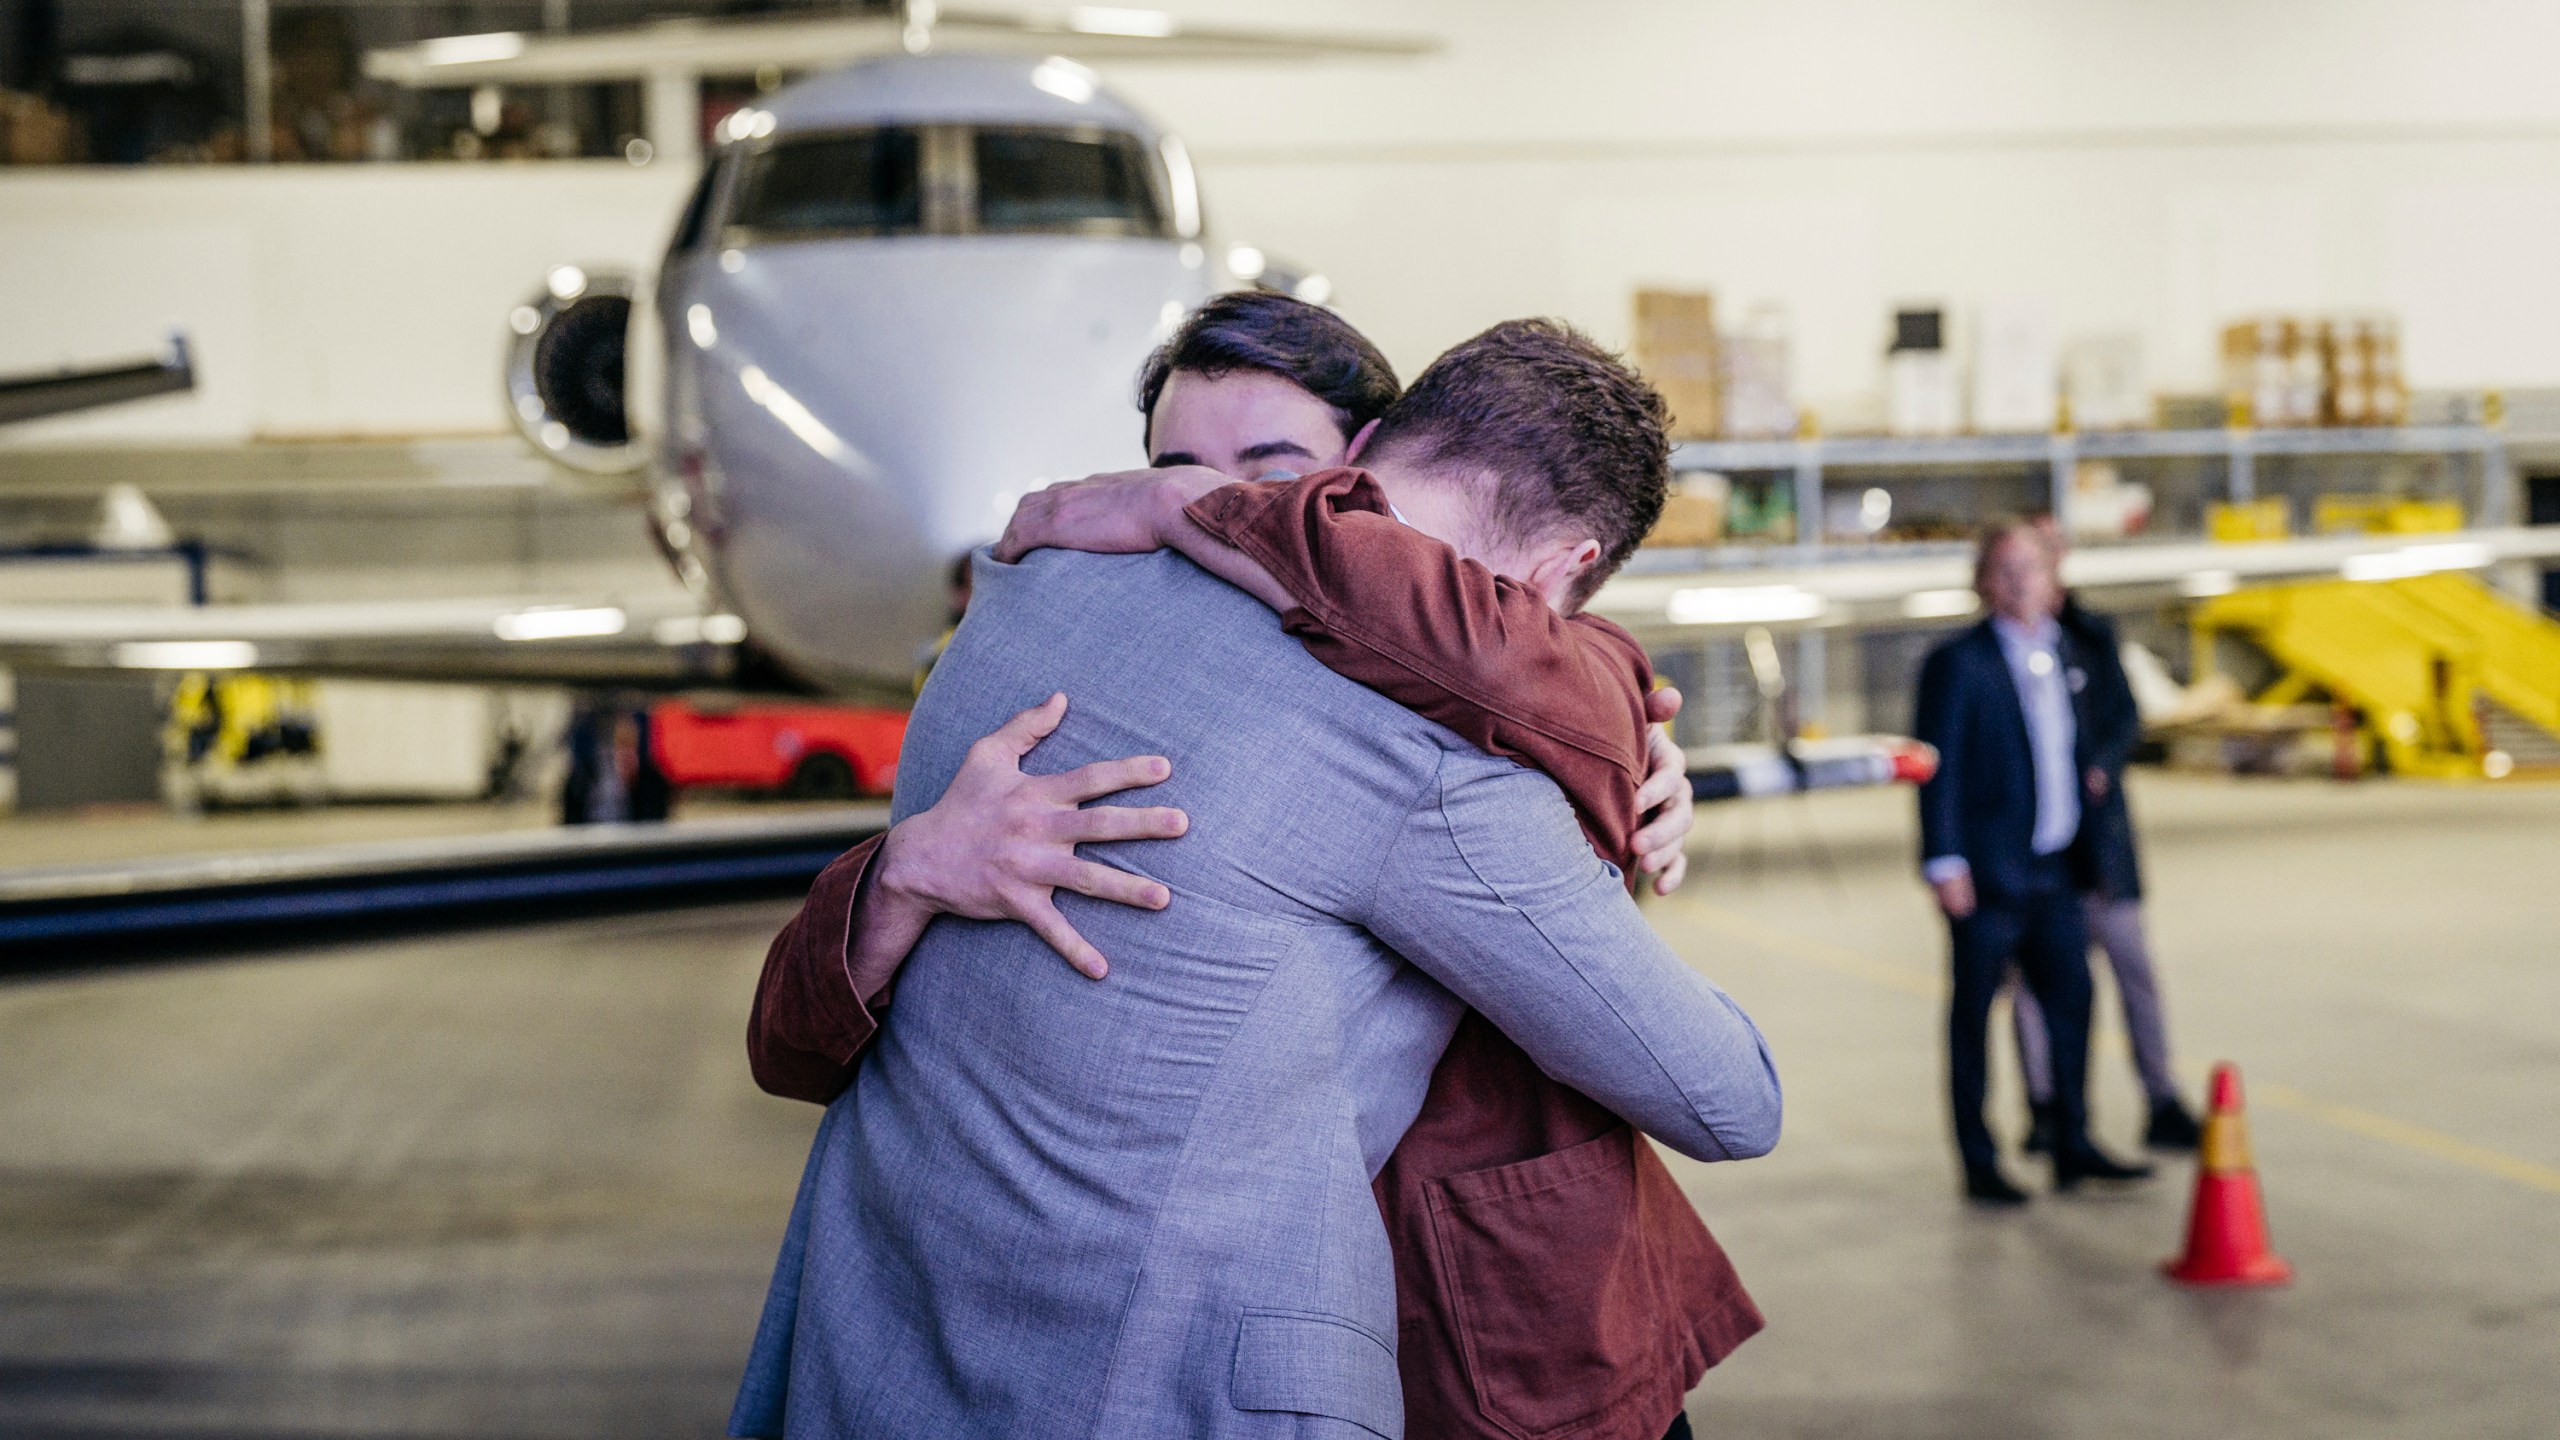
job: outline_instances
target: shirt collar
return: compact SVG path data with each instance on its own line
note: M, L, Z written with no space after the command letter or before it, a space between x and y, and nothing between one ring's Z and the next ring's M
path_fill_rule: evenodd
M2048 616L2032 625L2023 625L2003 615L1992 616L1993 627L2004 641L2031 649L2051 649L2056 647L2059 637L2059 625L2055 618Z

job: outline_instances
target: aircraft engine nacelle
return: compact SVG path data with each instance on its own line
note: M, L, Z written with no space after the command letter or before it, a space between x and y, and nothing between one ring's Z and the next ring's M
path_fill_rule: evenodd
M643 469L649 449L637 426L630 372L634 313L644 294L638 278L626 272L561 265L547 274L543 289L509 314L511 336L504 372L509 413L522 434L544 455L569 468L595 475L624 475Z

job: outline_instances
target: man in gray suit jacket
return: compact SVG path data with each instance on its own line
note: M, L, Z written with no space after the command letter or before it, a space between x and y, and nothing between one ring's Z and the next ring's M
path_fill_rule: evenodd
M1746 1016L1650 933L1615 870L1594 857L1554 784L1323 668L1283 632L1273 611L1168 551L1104 557L1042 551L1013 566L979 558L973 609L917 703L898 780L900 814L931 805L976 737L1061 689L1077 703L1032 760L1048 771L1141 751L1170 757L1174 773L1147 797L1189 812L1185 838L1103 852L1172 892L1162 915L1061 896L1072 921L1116 961L1099 984L1046 962L1043 941L1018 924L939 919L907 963L881 1036L816 1137L732 1426L742 1436L1401 1436L1392 1263L1369 1183L1412 1118L1463 1004L1488 1015L1554 1075L1693 1158L1747 1158L1775 1143L1779 1092L1764 1044ZM1489 331L1434 364L1372 442L1372 471L1401 514L1567 609L1630 553L1661 500L1664 460L1659 399L1590 343L1556 326L1518 322ZM1536 1187L1495 1170L1450 1197L1449 1225L1500 1224L1504 1207L1536 1204Z

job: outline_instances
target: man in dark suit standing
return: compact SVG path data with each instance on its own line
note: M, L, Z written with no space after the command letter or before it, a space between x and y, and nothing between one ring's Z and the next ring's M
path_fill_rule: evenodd
M2091 987L2086 958L2088 932L2080 901L2089 857L2082 840L2083 777L2094 765L2085 703L2089 672L2055 618L2062 599L2051 554L2031 524L2009 521L1986 530L1976 560L1976 587L1992 616L1938 646L1923 663L1914 734L1937 748L1941 767L1919 794L1923 871L1951 925L1953 984L1949 1021L1949 1080L1955 1134L1970 1200L2014 1206L2028 1197L2002 1174L1984 1114L1988 1024L1993 998L2014 965L2038 999L2050 1029L2054 1076L2052 1164L2055 1190L2069 1190L2088 1178L2133 1179L2150 1172L2106 1157L2087 1137L2085 1093Z

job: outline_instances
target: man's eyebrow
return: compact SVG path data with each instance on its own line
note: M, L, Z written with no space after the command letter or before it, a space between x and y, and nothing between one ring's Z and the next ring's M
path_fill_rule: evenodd
M1313 452L1294 440L1281 439L1261 443L1241 450L1237 457L1239 461L1251 461L1285 455L1293 455L1310 459L1315 458Z
M1193 453L1181 451L1170 451L1154 455L1150 459L1150 465L1154 468L1166 468L1196 465L1201 463Z

